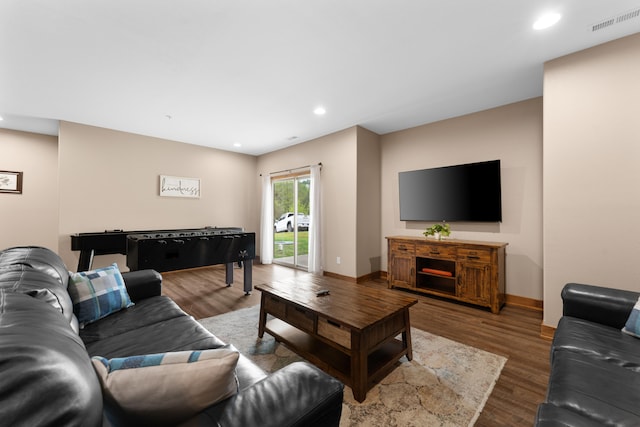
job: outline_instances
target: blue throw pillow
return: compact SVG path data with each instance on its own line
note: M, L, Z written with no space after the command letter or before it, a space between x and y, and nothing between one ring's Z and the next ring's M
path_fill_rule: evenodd
M115 262L110 266L85 272L71 273L68 288L73 304L73 310L81 327L123 309L133 305L128 294L121 274Z
M625 325L622 330L624 332L628 334L636 337L640 337L640 297L639 297L630 314Z

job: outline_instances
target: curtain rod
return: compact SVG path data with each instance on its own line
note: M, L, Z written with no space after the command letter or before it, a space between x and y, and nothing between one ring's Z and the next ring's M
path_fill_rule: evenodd
M313 165L305 165L307 166L303 166L289 169L282 170L280 171L270 172L269 175L274 175L278 174L285 173L285 172L290 173L296 170L305 169L305 168L309 168ZM320 162L316 165L322 166L322 163ZM262 174L259 175L262 176Z

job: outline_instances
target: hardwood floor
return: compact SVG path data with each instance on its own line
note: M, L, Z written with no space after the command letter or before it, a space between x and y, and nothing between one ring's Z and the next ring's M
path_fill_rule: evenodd
M499 379L475 426L532 426L538 404L544 400L549 373L549 356L550 342L539 337L542 313L517 306L505 306L498 315L482 309L419 295L415 295L419 302L410 309L412 326L453 340L503 356L508 359ZM230 287L226 287L224 268L216 266L186 271L163 273L163 293L174 299L186 312L199 319L259 304L260 292L255 290L248 296L244 295L241 270L235 268L235 283ZM257 265L253 269L253 285L294 277L303 282L311 277L309 273L276 265ZM386 280L372 280L361 284L365 286L387 288ZM353 283L324 276L324 280L355 287Z

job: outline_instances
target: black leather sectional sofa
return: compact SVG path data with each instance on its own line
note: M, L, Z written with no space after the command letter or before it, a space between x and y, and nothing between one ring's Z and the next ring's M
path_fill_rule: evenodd
M9 426L117 426L163 424L156 420L152 423L131 415L104 397L102 387L91 361L92 356L112 358L159 353L222 348L225 344L185 313L169 298L161 295L162 278L158 272L151 270L122 273L128 294L135 304L87 325L80 330L67 289L70 274L59 256L47 249L36 247L19 247L0 251L0 424ZM236 365L237 393L177 423L192 426L337 426L341 416L343 384L308 363L293 363L272 374L267 374L241 354Z
M536 426L543 427L640 426L640 338L622 332L640 293L602 287L572 283L565 286L562 291L563 305L563 316L558 325L551 348L551 369L546 401L539 406L535 422Z

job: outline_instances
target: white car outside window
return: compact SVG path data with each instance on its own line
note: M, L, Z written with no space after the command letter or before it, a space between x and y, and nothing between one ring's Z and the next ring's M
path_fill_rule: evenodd
M309 218L307 215L300 213L297 215L297 219L298 220L294 221L294 213L288 212L282 215L276 220L274 224L274 228L275 232L293 231L295 225L296 223L299 231L303 231L308 230L309 226Z

